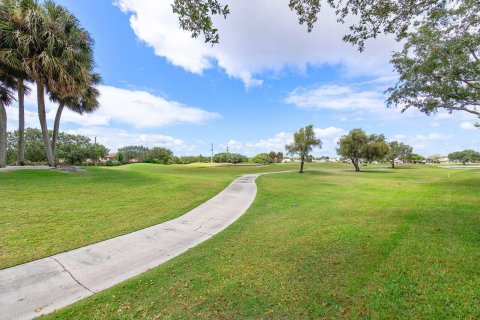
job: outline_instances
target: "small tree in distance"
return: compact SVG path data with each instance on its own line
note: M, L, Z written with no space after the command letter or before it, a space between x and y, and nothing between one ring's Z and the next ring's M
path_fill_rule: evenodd
M464 166L468 162L476 162L480 161L480 152L477 152L473 150L462 150L464 151L459 151L451 153L448 156L449 160L453 161L457 161L463 164Z
M408 145L402 143L397 141L392 141L388 143L389 150L387 156L388 159L391 163L392 168L395 168L395 159L400 158L403 160L401 161L406 161L409 157L413 150L413 148Z
M293 155L297 154L300 156L301 164L299 173L303 173L304 165L305 160L309 155L313 148L313 147L317 147L321 148L322 144L321 140L316 137L314 130L313 125L309 125L304 128L300 128L299 130L294 133L294 141L290 144L286 145L285 148L289 154Z
M359 164L361 159L368 161L380 160L385 157L389 149L385 141L385 137L382 135L368 135L361 129L353 129L346 135L341 138L338 143L337 153L342 156L351 160L356 172L360 172L360 168Z

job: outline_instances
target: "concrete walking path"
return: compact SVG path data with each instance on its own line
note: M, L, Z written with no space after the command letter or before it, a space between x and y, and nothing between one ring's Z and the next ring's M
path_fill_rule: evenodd
M165 262L206 240L227 227L242 215L254 201L257 190L255 180L260 174L249 174L236 179L226 189L206 202L180 217L145 229L70 251L17 266L0 271L0 319L30 319L66 306L144 272Z
M7 166L4 168L0 168L0 172L8 172L22 170L37 170L42 169L40 170L50 169L54 169L51 167L43 165L38 165L40 166Z

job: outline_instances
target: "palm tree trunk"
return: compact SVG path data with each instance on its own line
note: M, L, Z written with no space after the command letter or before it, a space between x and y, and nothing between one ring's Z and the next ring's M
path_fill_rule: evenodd
M52 143L52 152L55 160L56 162L56 145L58 137L59 131L60 122L62 113L65 105L63 104L65 103L60 103L58 108L57 111L55 119L53 132Z
M7 150L7 116L5 107L4 103L0 100L0 168L4 168L6 166Z
M23 79L18 79L18 92L19 114L19 132L17 156L17 165L21 166L25 166L25 120L24 101L25 89Z
M44 85L41 81L37 81L37 91L38 113L39 119L41 127L45 150L46 152L48 164L49 166L54 167L55 165L54 157L52 151L52 147L50 141L47 124L46 115L44 95Z

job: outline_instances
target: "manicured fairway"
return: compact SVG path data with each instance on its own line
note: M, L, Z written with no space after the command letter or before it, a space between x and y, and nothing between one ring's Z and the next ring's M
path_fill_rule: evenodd
M193 166L168 166L140 164L113 168L90 168L87 173L76 174L46 170L29 170L4 173L0 172L0 253L0 269L65 251L110 238L169 220L183 214L218 193L238 175L255 171L288 170L294 167L286 165L250 168L224 168Z
M259 190L256 201L247 213L225 231L182 255L142 275L46 317L50 319L118 319L196 318L211 319L263 318L288 319L310 318L419 319L480 319L480 170L461 171L422 166L392 170L377 169L359 174L332 166L309 167L305 174L290 173L263 176L258 179Z

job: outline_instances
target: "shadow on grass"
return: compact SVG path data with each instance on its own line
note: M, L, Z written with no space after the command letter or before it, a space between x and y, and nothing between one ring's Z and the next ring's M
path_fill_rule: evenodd
M362 170L359 172L354 171L356 170L345 170L345 172L349 172L361 174L364 173L368 173L385 174L385 173L388 174L394 173L388 169L382 169L378 170L373 169L375 170Z

